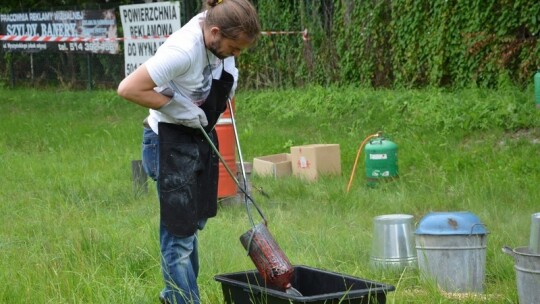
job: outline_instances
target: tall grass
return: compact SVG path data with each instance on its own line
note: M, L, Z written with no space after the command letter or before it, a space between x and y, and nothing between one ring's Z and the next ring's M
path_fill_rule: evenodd
M340 143L343 171L341 175L308 182L292 177L276 179L253 176L252 182L269 194L269 199L255 192L255 199L267 216L271 232L292 262L357 276L394 285L398 288L387 296L390 303L518 303L512 258L501 253L501 246L524 246L528 241L530 215L539 211L540 182L540 113L534 109L531 90L510 89L493 91L471 89L455 92L436 90L408 91L390 91L355 88L314 88L240 93L236 99L236 116L244 159L248 161L259 155L287 152L291 146L312 143ZM0 196L2 200L0 207L0 303L157 303L157 296L162 287L157 236L158 206L154 184L149 184L149 194L134 193L131 181L131 160L140 159L141 122L147 111L120 99L112 91L72 92L45 90L0 90ZM380 214L405 213L414 215L417 222L429 211L462 211L470 211L479 216L489 230L487 254L485 293L482 297L452 297L420 279L415 269L398 275L369 268L373 217ZM254 268L237 238L250 228L244 206L233 204L221 204L219 213L200 234L201 272L199 280L203 303L222 303L221 287L212 277L217 274ZM366 187L361 164L352 189L348 195L345 191L358 145L366 136L380 130L398 144L400 180L373 188Z

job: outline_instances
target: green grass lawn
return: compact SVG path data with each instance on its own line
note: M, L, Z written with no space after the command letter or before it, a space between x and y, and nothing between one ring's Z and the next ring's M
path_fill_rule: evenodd
M254 199L268 217L270 231L293 264L314 267L393 285L397 289L387 295L389 303L518 303L513 258L501 253L502 246L519 247L528 244L531 213L540 212L540 111L535 110L531 90L508 89L495 91L473 89L454 92L430 89L416 91L313 87L278 91L240 92L236 99L236 117L244 159L251 162L255 156L289 152L291 146L315 143L335 143L341 146L342 173L338 176L326 176L312 183L291 177L276 179L252 175L252 183L269 194L268 198L254 192ZM157 296L162 287L159 263L158 234L158 205L154 183L149 184L148 194L134 193L131 178L131 160L140 159L142 123L146 110L118 98L113 91L73 92L30 89L0 89L0 196L0 211L0 303L158 303ZM413 215L416 223L430 211L470 211L479 217L489 230L484 294L477 296L447 294L421 279L417 270L394 273L369 268L373 217L383 214L404 213ZM200 234L201 270L199 281L203 303L222 303L221 285L214 280L214 275L255 269L239 241L239 236L251 227L242 203L221 204L218 214ZM399 180L372 188L366 186L362 162L357 170L353 187L348 194L346 189L357 150L365 137L380 130L398 145Z

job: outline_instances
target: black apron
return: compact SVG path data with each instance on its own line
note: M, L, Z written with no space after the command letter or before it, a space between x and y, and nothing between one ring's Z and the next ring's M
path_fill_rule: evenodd
M191 236L198 230L198 220L213 217L217 214L217 196L219 169L219 159L199 130L180 125L159 122L158 126L159 146L159 172L158 183L161 221L170 233L179 236ZM234 77L223 69L220 79L213 79L209 95L201 107L207 117L208 123L205 129L215 145L219 147L217 136L214 127L220 116L226 110L228 97L233 85Z

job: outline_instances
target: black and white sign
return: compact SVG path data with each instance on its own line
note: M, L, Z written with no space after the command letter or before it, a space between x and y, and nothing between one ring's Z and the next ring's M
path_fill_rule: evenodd
M158 2L154 3L128 5L120 6L120 13L122 25L124 33L124 46L125 74L126 76L133 72L136 68L145 62L149 58L154 55L158 48L166 39L170 35L181 27L180 12L180 2Z

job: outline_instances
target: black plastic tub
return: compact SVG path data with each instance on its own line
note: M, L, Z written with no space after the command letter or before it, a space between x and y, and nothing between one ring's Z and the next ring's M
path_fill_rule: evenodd
M305 266L294 266L294 274L292 282L292 286L302 294L302 296L291 295L270 286L266 286L262 278L256 270L226 274L216 275L214 280L221 282L225 304L289 304L293 303L350 304L386 304L386 293L395 290L394 286L318 269Z

